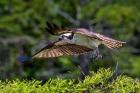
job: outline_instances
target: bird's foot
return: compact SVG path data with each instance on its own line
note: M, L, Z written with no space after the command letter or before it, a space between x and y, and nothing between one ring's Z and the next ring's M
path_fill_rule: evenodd
M102 59L103 58L101 54L97 54L96 59L99 60L97 59Z

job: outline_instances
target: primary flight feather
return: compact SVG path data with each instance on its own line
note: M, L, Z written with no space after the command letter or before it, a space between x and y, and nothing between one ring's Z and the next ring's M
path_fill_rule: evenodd
M57 40L59 41L55 41L51 43L50 43L45 47L33 55L33 58L50 58L62 56L73 55L77 55L82 54L86 52L92 51L92 49L88 48L87 47L73 44L71 44L62 40L61 41Z

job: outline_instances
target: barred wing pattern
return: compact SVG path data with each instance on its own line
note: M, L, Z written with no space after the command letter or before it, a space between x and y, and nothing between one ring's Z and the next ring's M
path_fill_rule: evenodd
M47 48L47 47L43 49L34 55L33 58L50 58L62 56L73 55L79 55L87 52L92 51L92 49L82 46L73 44L65 43L57 42L57 45L56 43L52 46Z
M100 42L102 43L100 44L103 44L107 47L111 49L122 47L123 44L127 42L124 42L110 38L101 34L93 32L83 28L79 28L75 30L75 34L79 34L87 36L88 38L92 38L94 42L94 39L96 39Z
M63 28L59 27L54 24L51 24L47 23L48 28L45 29L50 33L54 35L58 35L66 33L70 33L79 34L86 36L88 38L89 38L93 39L93 43L95 39L96 39L107 47L111 49L122 47L123 44L127 42L125 42L119 41L108 37L100 34L98 33L93 32L88 30L89 29L79 28Z
M102 44L103 44L109 48L112 49L122 47L122 45L126 43L126 42L119 41L105 36L97 33L92 33L101 40Z

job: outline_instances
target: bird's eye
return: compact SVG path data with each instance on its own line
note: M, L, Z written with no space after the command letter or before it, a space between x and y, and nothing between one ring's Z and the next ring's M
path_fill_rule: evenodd
M70 40L74 38L73 37L71 34L69 37Z
M73 40L74 34L70 35L69 37L70 41L72 38Z
M67 37L63 35L62 34L59 38L59 40L63 40L68 38Z

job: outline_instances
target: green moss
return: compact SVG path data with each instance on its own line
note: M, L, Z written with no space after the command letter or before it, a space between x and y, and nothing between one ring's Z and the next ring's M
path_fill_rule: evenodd
M112 71L109 69L105 69L101 68L103 69L99 69L96 73L94 72L89 76L86 77L84 81L82 81L78 80L78 83L76 79L62 79L58 77L58 78L51 79L45 82L47 83L43 84L41 83L43 82L36 80L30 80L32 81L24 80L20 80L18 79L10 81L8 80L4 82L5 81L0 81L0 89L1 93L67 93L80 93L84 91L88 91L91 93L125 93L136 92L140 92L140 82L139 80L135 80L130 77L125 76L123 75L119 76L111 82L109 82L110 78L112 75L113 71Z

